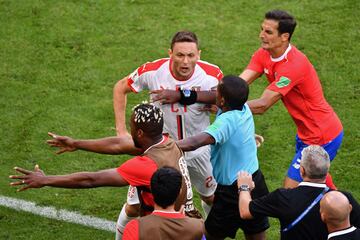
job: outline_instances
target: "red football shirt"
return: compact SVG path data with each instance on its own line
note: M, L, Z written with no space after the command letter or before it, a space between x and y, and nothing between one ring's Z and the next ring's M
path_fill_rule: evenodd
M289 47L281 57L273 59L268 51L261 48L255 52L247 68L260 73L265 73L269 83L267 89L278 92L282 95L282 100L289 113L293 119L297 127L297 134L302 141L307 144L315 144L322 145L327 143L339 135L342 130L342 125L338 117L324 97L321 84L314 67L303 53L290 44Z
M151 178L153 174L158 168L156 164L153 160L148 157L144 156L137 156L122 164L121 166L117 168L117 172L129 183L129 185L137 187L138 186L145 186L150 190L150 184ZM154 206L154 203L152 194L148 192L142 192L141 194L145 204L149 206Z

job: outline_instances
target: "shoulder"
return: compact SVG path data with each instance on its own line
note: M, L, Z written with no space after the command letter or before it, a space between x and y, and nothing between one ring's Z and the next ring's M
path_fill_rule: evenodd
M270 55L268 51L267 51L262 48L258 48L253 54L253 57L266 57L270 59Z
M126 172L130 171L131 172L137 171L144 168L146 165L146 169L157 169L157 166L154 160L147 156L137 156L135 157L130 159L123 163L118 169L118 171L122 171Z
M216 78L220 80L223 76L223 74L220 68L217 66L213 64L209 63L205 61L200 60L196 62L198 63L197 64L206 74Z
M123 239L126 240L135 240L139 239L139 223L137 219L134 219L130 221L126 226L123 233Z
M303 72L303 68L302 70L301 67L306 66L310 63L306 55L295 47L295 46L292 45L292 47L290 51L287 55L287 65L293 66L295 68L291 70L295 70L298 69Z
M143 74L147 72L154 71L158 70L159 68L169 61L169 58L161 58L163 59L159 59L152 62L148 62L144 64L139 67L137 72L139 75Z

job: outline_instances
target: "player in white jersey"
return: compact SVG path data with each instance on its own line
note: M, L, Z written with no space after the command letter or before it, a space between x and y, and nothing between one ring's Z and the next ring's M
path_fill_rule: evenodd
M215 91L219 80L223 77L221 70L216 66L200 60L200 52L196 35L194 33L186 31L182 31L174 34L169 52L169 58L160 59L153 62L147 63L141 66L128 76L119 81L114 88L114 106L117 134L120 135L128 134L125 122L126 95L131 92L139 92L146 89L152 91L151 99L155 98L165 90L174 90L183 89L186 95L186 90L207 91ZM177 140L192 136L204 130L209 124L209 112L201 110L206 106L202 103L196 103L188 106L175 102L163 105L159 102L156 102L164 113L164 132L169 134L173 138ZM213 199L213 195L216 188L216 183L212 174L212 167L210 161L210 148L207 146L186 154L186 159L192 183L200 194L205 212L209 212ZM136 195L132 189L129 189L128 199L127 203L123 208L120 214L117 227L120 234L122 229L131 218L137 215L136 208L132 207L136 202Z

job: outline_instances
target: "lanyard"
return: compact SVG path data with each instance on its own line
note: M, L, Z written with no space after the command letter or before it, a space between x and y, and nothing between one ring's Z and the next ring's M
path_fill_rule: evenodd
M291 223L285 228L281 231L284 232L286 232L293 228L299 221L303 219L303 218L318 202L322 199L324 195L329 189L330 188L326 187L324 189L317 197L302 213Z

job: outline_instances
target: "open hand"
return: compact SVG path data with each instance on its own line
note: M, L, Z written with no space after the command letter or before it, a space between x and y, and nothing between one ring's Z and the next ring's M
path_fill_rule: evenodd
M258 147L260 147L264 141L264 139L261 135L255 134L255 139L257 148Z
M71 152L77 150L77 149L74 145L74 141L72 138L65 136L60 136L50 132L48 132L48 135L53 138L51 140L47 140L47 144L51 146L52 147L56 147L61 148L55 153L57 154L61 154L65 152Z
M24 174L22 175L10 175L9 178L12 179L17 179L20 181L12 182L11 181L10 186L17 186L21 185L22 187L16 190L19 191L17 192L26 190L30 188L40 188L44 186L43 181L45 177L44 171L40 170L39 165L35 165L34 171L30 171L22 168L17 167L13 168L18 172Z
M158 89L160 90L154 90L149 92L152 94L153 94L152 99L153 102L159 101L160 104L168 104L175 103L179 101L181 96L179 91L166 89Z

